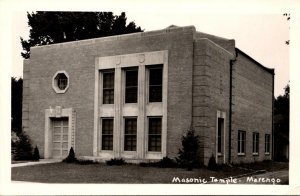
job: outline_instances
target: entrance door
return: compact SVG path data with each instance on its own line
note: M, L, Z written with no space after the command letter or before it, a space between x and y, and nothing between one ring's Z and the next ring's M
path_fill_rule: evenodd
M52 120L52 157L55 158L65 158L68 154L68 118L55 118L53 119Z

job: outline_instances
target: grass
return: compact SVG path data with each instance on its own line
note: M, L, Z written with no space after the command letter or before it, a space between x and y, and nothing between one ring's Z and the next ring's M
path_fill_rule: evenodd
M287 170L289 169L289 165L288 162L280 162L266 161L262 161L264 162L251 163L245 164L241 164L236 167L238 167L247 168L245 169L254 170L266 170L268 172L283 170Z
M211 171L204 168L193 169L192 171L187 171L186 169L178 168L168 168L146 167L142 167L138 165L133 165L129 164L120 166L110 166L103 164L90 164L86 165L62 163L55 163L31 166L12 168L12 180L21 181L52 183L146 183L150 184L157 183L172 183L172 179L175 177L184 178L202 178L210 179L211 176L218 178L224 178L248 173L250 171L240 168L223 166L217 171ZM267 167L267 163L264 163L258 168ZM273 164L273 169L275 169L276 164ZM280 164L280 168L283 169L283 168Z

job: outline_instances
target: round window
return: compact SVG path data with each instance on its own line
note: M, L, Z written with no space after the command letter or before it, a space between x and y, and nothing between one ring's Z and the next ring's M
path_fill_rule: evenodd
M56 93L65 93L69 86L69 78L68 74L64 71L59 71L54 75L52 83L52 86Z

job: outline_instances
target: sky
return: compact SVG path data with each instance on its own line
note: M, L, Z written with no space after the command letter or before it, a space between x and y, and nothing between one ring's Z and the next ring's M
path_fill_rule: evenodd
M126 10L127 21L134 21L146 31L156 30L165 28L171 25L184 26L193 25L199 31L230 39L235 39L236 43L236 47L240 49L266 67L275 69L275 87L274 94L277 96L284 93L284 87L289 83L289 45L285 45L285 41L289 39L289 22L283 15L283 13L271 14L223 14L201 14L193 12L187 13L157 11L158 10L143 12L136 10ZM14 12L12 19L12 37L13 41L12 64L12 77L22 77L23 67L23 60L20 54L22 50L20 42L20 36L28 40L29 32L29 28L27 22L26 10ZM114 14L121 14L117 10Z

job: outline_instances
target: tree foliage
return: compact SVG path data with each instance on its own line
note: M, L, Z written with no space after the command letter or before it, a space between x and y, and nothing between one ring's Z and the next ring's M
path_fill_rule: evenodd
M73 147L71 147L68 155L63 161L64 162L69 163L73 163L77 161L77 159L75 155L75 153Z
M33 160L37 161L41 158L40 157L39 151L37 145L34 149L33 156Z
M111 12L44 12L39 11L34 13L27 13L28 23L30 28L30 32L29 39L25 41L21 36L21 43L24 51L20 54L26 59L30 58L30 47L58 43L101 37L108 36L124 34L136 32L142 32L141 27L137 26L134 21L127 23L127 18L125 12L123 12L119 15L115 15Z
M22 91L23 86L23 82L22 78L17 79L17 78L12 77L11 80L11 128L13 132L20 133L22 129L22 95L23 89Z
M18 138L14 145L15 149L14 160L33 160L33 156L32 151L33 151L30 139L28 135L24 132L23 131L17 134Z
M281 153L284 148L284 146L288 145L289 141L289 123L290 103L289 99L290 95L290 88L289 84L285 87L285 91L284 95L281 95L277 97L274 101L274 133L275 155L275 159L281 161L286 159L285 155Z
M213 154L212 154L209 160L208 165L208 169L213 171L217 170L217 165L216 160Z
M275 99L274 106L274 114L281 114L285 116L287 118L289 118L289 106L290 88L289 83L284 89L284 95L280 95Z
M198 159L199 153L198 154L199 144L199 136L196 136L193 129L192 128L187 131L186 135L183 136L181 141L182 143L182 149L179 149L178 155L179 154L178 158L176 159L180 166L187 167L188 170L192 170L193 167L195 167L199 166L199 157Z

